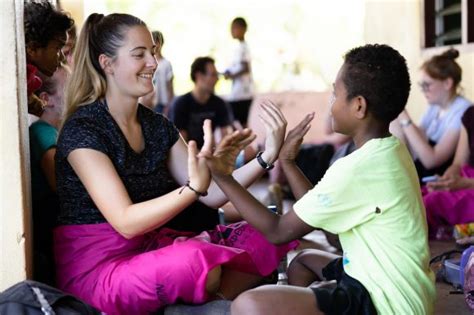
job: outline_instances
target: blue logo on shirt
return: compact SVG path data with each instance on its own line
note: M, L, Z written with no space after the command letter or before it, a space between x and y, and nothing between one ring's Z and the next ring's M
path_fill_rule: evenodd
M328 195L324 194L318 194L318 200L321 205L326 206L326 207L331 205L332 201L330 197Z
M349 260L347 256L346 257L346 253L343 254L343 258L342 262L344 266L345 265L349 264L350 261Z

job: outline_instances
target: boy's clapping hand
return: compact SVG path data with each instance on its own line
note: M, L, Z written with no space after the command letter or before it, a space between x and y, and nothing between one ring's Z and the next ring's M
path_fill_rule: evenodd
M281 162L294 161L297 156L304 137L309 130L311 126L311 122L315 116L315 112L307 114L300 123L289 132L284 142L279 154L279 159Z
M235 168L235 160L240 151L252 142L257 136L249 129L245 129L236 131L224 137L220 143L215 148L209 145L204 145L197 157L205 159L207 165L213 176L231 175ZM208 139L212 138L212 129L209 127L204 129L204 138ZM213 143L213 141L208 141L208 143Z

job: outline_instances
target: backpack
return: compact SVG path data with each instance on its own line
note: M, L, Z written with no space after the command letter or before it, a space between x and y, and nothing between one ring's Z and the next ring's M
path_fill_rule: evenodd
M57 289L36 281L25 280L20 282L0 293L0 315L14 314L31 315L96 315L105 314L73 296L65 293Z

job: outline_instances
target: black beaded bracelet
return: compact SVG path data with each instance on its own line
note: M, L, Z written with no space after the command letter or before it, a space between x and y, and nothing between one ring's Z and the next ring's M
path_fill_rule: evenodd
M198 191L192 187L190 185L190 181L187 181L186 183L179 192L180 195L187 186L191 191L192 191L199 197L204 197L208 195L208 193L207 191L203 192Z

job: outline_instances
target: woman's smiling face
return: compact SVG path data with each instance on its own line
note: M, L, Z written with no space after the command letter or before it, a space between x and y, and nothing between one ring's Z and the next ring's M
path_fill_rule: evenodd
M149 93L153 90L152 78L157 66L157 62L155 58L155 46L153 42L151 34L147 28L143 26L134 26L126 31L123 44L117 51L117 55L111 59L109 75L107 75L109 84L115 85L123 94L135 97L139 97Z

